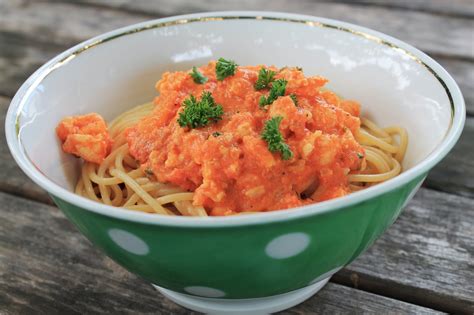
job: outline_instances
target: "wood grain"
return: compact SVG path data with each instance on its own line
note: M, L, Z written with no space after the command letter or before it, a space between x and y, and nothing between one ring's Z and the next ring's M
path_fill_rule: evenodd
M98 10L94 7L85 7L62 3L25 2L17 0L8 1L0 0L0 11L7 13L0 15L0 95L12 96L22 83L32 72L49 59L74 44L115 28L150 19L150 15L117 11L117 9L131 6L131 3L120 1L106 2L107 8ZM474 62L465 56L461 59L448 57L441 51L427 51L451 73L460 86L466 100L468 113L474 114L474 90L471 85L474 80ZM133 2L133 7L138 10L143 6L151 6L148 10L157 16L162 16L157 13L158 7L165 14L173 14L171 9L178 10L180 4L189 11L195 7L184 7L183 1L171 2L166 1L155 7L156 2ZM411 32L398 34L402 40L409 40ZM462 33L471 32L474 37L474 23L470 30L459 31ZM283 8L285 3L276 2L270 2L275 6L279 5ZM466 39L462 41L468 46L474 46ZM438 34L430 29L430 34ZM349 12L339 9L346 14ZM453 52L455 47L450 47Z
M34 42L31 38L26 37L21 34L4 31L0 29L0 95L8 96L12 97L24 81L37 69L48 60L60 52L66 49L67 47L51 43Z
M261 0L224 1L218 0L181 0L177 1L119 0L114 1L102 0L79 0L79 2L96 4L100 4L101 8L112 7L127 10L132 13L155 15L158 17L207 11L234 10L255 10L291 12L337 19L375 29L406 41L422 50L432 53L474 59L474 48L472 44L474 37L474 20L448 16L443 16L417 11L411 11L391 7L375 6L359 6L348 3L322 2L308 0L298 1L275 0L271 1Z
M354 0L319 1L311 0L292 1L278 0L269 1L169 0L156 2L144 0L51 0L47 1L21 0L0 0L0 94L10 97L0 97L0 122L2 126L10 98L23 81L38 67L53 56L78 42L115 28L158 17L203 11L242 9L286 11L335 18L377 29L408 42L427 52L450 72L460 86L466 100L469 115L474 115L474 3L470 0ZM433 313L432 308L445 312L474 314L474 308L474 212L474 164L473 160L474 118L468 118L463 135L451 153L431 171L423 187L397 221L370 249L346 268L339 272L320 294L284 314L335 313ZM192 313L165 299L142 280L130 274L92 247L51 203L47 193L30 181L15 164L6 145L3 127L0 133L0 192L0 207L0 313L32 313L133 313L188 314ZM34 202L16 196L41 201Z
M474 16L474 6L472 0L452 0L448 1L444 0L387 0L338 0L338 2L343 2L365 6L366 5L380 6L415 11L419 11L442 15L451 15L457 17L465 17L469 18Z
M433 168L425 182L425 186L439 190L474 198L474 160L473 156L474 152L474 118L468 117L466 120L465 127L459 141L448 155L438 165Z
M69 4L45 2L44 1L0 0L0 29L4 32L14 33L24 38L28 38L35 42L40 42L48 45L53 44L59 44L64 47L70 47L84 40L105 32L121 27L143 21L149 19L149 16L137 14L132 14L115 10L98 10L94 7L80 6Z
M44 314L125 313L193 314L166 299L144 281L129 273L94 248L90 244L67 220L57 208L0 193L0 265L0 305L6 306L10 313L35 313L40 310ZM388 310L393 313L434 313L433 310L344 286L330 283L319 293L304 303L282 314L332 313L384 313Z
M472 314L474 310L474 200L427 189L421 189L396 222L371 248L335 277L335 281L394 298L423 305L427 305L446 312Z

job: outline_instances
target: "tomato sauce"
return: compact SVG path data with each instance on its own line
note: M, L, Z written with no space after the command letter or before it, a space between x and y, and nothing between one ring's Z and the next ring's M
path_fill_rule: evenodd
M305 77L302 71L296 68L278 68L263 66L239 66L233 75L218 82L215 72L216 61L197 69L209 80L203 84L196 84L188 72L166 72L156 86L160 95L153 100L156 106L152 114L144 118L136 125L126 131L130 152L140 163L142 168L153 172L158 181L177 185L187 190L195 192L193 203L205 207L210 215L229 215L245 211L268 211L289 208L342 196L350 192L347 175L351 171L359 169L364 150L353 136L360 127L360 107L357 102L341 99L335 94L322 88L328 80L319 76ZM217 104L222 105L224 113L221 120L204 127L192 129L180 126L177 121L184 100L193 94L199 100L203 91L209 91ZM284 79L288 81L284 96L280 96L270 105L260 108L259 103L260 96L269 94L268 89L256 90L254 86L262 67L276 71L275 79ZM278 152L270 152L267 144L262 138L262 131L266 121L277 116L283 117L279 127L281 134L293 153L289 160L283 160ZM297 104L291 99L290 94L296 95Z
M60 140L63 142L62 147L64 152L73 154L84 159L86 161L98 164L100 164L110 152L112 144L105 121L101 116L95 113L85 115L68 117L66 117L57 125L56 132Z

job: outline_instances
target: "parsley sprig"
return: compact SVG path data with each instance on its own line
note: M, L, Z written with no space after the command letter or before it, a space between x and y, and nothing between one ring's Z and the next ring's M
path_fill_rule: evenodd
M263 107L267 105L271 105L279 96L283 96L285 94L286 86L288 82L287 80L282 79L278 79L272 83L272 87L271 88L268 96L266 97L262 95L259 101L259 107Z
M259 71L258 78L255 84L254 85L255 90L261 90L269 87L270 83L274 81L274 77L277 73L275 71L264 69L266 68L261 68Z
M235 74L236 69L237 65L234 61L230 60L227 60L223 58L219 58L217 63L216 66L216 74L217 80L221 81L225 79L227 77Z
M192 73L191 71L190 75L193 79L196 84L203 84L207 82L208 80L207 76L206 78L195 66L192 69Z
M267 142L269 151L274 152L280 152L283 160L288 160L292 158L293 154L289 146L285 143L282 135L279 130L279 126L283 118L282 116L277 116L272 118L265 123L264 129L261 136L263 140Z
M223 111L223 107L220 105L215 103L214 99L209 91L204 91L201 96L201 100L199 101L192 95L188 98L184 100L183 105L185 110L179 113L178 124L182 127L197 128L206 126L213 121L214 123L222 119Z

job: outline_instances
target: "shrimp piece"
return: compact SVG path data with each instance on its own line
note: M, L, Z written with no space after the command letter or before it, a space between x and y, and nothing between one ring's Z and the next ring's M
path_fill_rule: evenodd
M82 158L86 161L98 164L100 164L110 152L112 144L105 121L101 116L95 113L85 115L68 117L66 117L57 125L56 132L59 138L62 142L62 148L64 152L69 153Z

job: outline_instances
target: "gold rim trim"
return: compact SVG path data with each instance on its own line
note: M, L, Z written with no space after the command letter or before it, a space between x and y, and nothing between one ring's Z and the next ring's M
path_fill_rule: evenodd
M449 89L443 79L427 64L411 52L388 41L373 35L360 31L358 31L344 27L321 22L296 19L262 16L217 16L215 17L204 17L174 20L172 21L152 23L119 33L106 38L97 40L78 49L49 67L45 70L44 74L38 81L42 80L55 70L66 64L80 54L99 45L118 38L129 35L152 29L200 22L220 21L229 20L263 20L285 22L304 24L313 27L328 28L349 33L389 47L404 54L425 68L437 79L444 89L448 97L451 108L451 118L449 127L447 133L452 126L455 112L454 102ZM16 132L18 139L20 135L20 116L22 107L21 104L18 109L16 120Z

